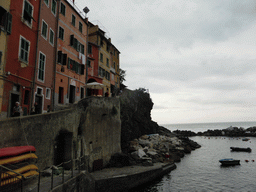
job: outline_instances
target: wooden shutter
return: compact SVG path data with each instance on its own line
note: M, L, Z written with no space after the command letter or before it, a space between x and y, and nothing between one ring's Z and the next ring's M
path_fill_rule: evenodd
M65 65L67 64L67 54L62 54L62 64Z
M73 46L74 42L74 35L71 35L70 38L70 45Z
M9 13L7 13L7 19L6 17L7 21L5 26L7 33L7 34L11 34L12 26L12 15Z
M80 65L81 67L81 73L79 74L84 75L84 71L85 67L84 66L86 65Z
M62 51L58 51L58 60L57 61L58 63L62 63Z

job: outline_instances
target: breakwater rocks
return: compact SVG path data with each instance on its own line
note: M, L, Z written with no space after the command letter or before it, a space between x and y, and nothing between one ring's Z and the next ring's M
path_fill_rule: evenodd
M160 162L164 163L171 162L169 163L179 162L186 153L190 153L197 148L201 147L200 145L186 137L182 137L178 138L176 135L171 137L163 135L155 134L150 135L144 135L137 139L130 141L127 150L126 148L126 153L118 153L112 156L109 163L109 167L120 167L133 165L152 166L156 163Z
M187 137L196 136L220 136L237 137L256 137L256 126L247 128L239 127L241 128L231 126L229 127L224 129L218 130L220 129L212 130L208 130L204 132L200 132L196 133L191 131L181 130L172 131L176 134Z

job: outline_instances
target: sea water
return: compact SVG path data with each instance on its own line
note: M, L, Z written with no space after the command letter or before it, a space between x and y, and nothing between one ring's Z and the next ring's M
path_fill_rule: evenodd
M241 137L236 138L224 137L213 137L198 136L190 138L200 144L202 147L191 152L191 154L186 154L185 157L181 159L181 162L177 163L176 162L177 168L168 174L140 189L132 190L135 192L156 192L197 191L213 191L238 192L256 191L256 138L252 137L247 137L251 140L244 142ZM196 131L194 132L202 131L206 131L209 129L223 129L232 126L248 128L249 127L256 126L256 122L231 122L227 123L193 124L174 125L164 125L173 131L178 129ZM228 158L239 159L241 165L226 167L222 167L218 160ZM244 152L231 152L229 147L249 147L252 149L252 153Z

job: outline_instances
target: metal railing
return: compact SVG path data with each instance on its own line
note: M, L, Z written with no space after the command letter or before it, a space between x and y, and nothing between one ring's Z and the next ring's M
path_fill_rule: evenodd
M51 190L55 187L56 187L64 183L66 178L66 180L74 177L74 170L78 170L78 174L79 173L84 169L85 165L85 159L84 161L85 156L83 156L76 159L72 159L68 161L67 161L55 166L51 166ZM54 185L54 180L56 177L54 178L54 175L61 175L62 179L61 183L57 184ZM40 171L39 173L38 180L37 191L39 192L40 190L40 184L41 178L43 171ZM70 170L68 172L66 171L65 173L65 165L71 164L71 168L66 170ZM74 165L75 163L75 167Z
M2 192L13 191L19 187L21 192L23 191L23 183L24 179L25 179L23 175L12 170L2 165L0 165L0 191Z

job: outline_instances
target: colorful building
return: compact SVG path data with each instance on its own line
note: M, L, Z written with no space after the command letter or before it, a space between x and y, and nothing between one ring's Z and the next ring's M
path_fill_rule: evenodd
M119 73L119 55L120 53L111 42L111 39L107 37L105 32L101 29L100 29L98 25L95 25L90 22L89 23L89 40L90 44L97 45L98 49L98 58L97 55L93 56L96 62L96 56L98 60L98 65L94 64L95 67L98 67L98 78L102 79L96 82L103 82L101 83L105 85L105 87L103 91L104 93L109 92L110 96L114 96L118 91L119 87L119 77L118 79Z
M4 84L4 80L6 76L4 72L5 65L6 63L6 59L7 45L8 37L11 33L12 21L12 16L10 13L10 0L5 0L7 1L0 1L0 45L0 119L4 118L6 116L6 112L3 112L2 114L2 106L3 94L4 90L3 88Z
M37 103L39 108L40 113L43 113L49 110L53 109L53 98L55 71L56 55L56 51L57 45L56 47L58 28L58 18L57 20L58 15L59 5L56 0L42 0L40 4L39 27L38 39L37 48L37 56L35 72L35 80L34 78L35 84L33 90L34 90L33 99L33 104Z
M88 52L87 59L88 72L87 83L95 82L102 83L102 79L103 78L99 77L98 68L99 51L99 47L98 45L93 43L89 41L88 44ZM103 90L88 89L86 90L87 96L98 95L103 95Z
M66 105L71 104L85 97L86 68L87 37L88 23L87 18L82 17L76 8L66 0L61 0L59 6L58 27L57 50L57 59L55 81L55 94L54 96L55 108L62 107Z
M12 0L10 4L10 13L12 16L12 29L9 35L7 45L8 51L6 54L6 60L4 72L7 75L4 78L4 91L2 101L2 115L5 117L11 117L13 108L15 104L15 102L19 101L22 107L23 111L23 115L28 115L31 107L32 100L35 69L37 44L38 28L39 18L38 20L39 5L40 1L26 0Z

